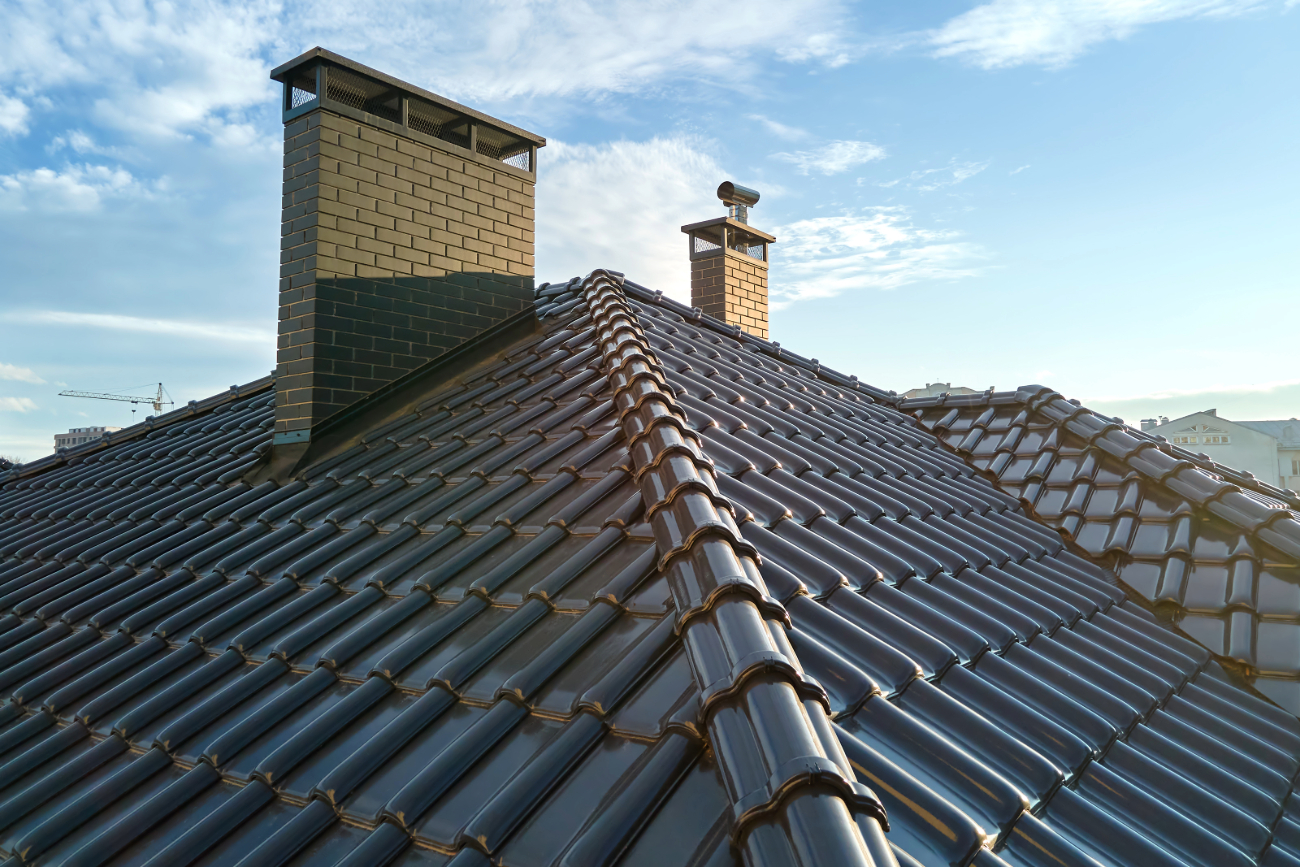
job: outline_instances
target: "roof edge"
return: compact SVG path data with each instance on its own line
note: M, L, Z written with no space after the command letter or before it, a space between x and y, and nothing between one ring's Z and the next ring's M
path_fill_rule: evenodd
M0 484L37 475L51 469L78 462L86 457L122 443L138 439L154 431L203 413L211 411L224 404L268 390L274 386L274 375L268 375L243 385L232 385L227 391L199 400L191 400L184 407L156 416L148 416L140 423L112 432L105 432L98 440L59 450L54 454L0 473Z

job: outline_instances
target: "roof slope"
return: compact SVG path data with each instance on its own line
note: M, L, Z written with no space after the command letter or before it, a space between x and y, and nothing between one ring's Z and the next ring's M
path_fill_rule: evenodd
M539 291L540 328L454 380L392 395L400 410L287 485L239 481L269 434L270 392L240 395L180 420L10 475L0 497L0 852L22 863L541 864L901 863L905 865L1300 864L1299 721L1242 690L1208 653L1127 600L1114 575L1076 553L1022 505L881 393L605 273Z
M1057 528L1094 558L1108 565L1125 585L1251 681L1256 688L1293 713L1300 712L1300 523L1294 511L1300 502L1294 495L1093 413L1038 385L1014 392L906 401L902 404L975 465L995 475L1001 488L1026 502L1041 520Z

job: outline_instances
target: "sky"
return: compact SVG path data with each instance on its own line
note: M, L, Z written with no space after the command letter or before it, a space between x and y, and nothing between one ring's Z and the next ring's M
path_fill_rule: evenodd
M689 268L681 225L723 214L713 190L726 178L763 193L749 220L778 239L771 252L772 340L876 386L900 391L938 381L980 389L1041 383L1127 421L1215 408L1227 419L1300 417L1299 314L1300 144L1300 0L934 0L926 3L753 0L735 8L691 0L331 3L107 0L0 0L0 454L29 460L51 452L53 433L85 425L128 426L151 408L57 396L63 388L145 394L159 381L179 404L264 376L274 365L282 121L270 69L317 44L548 137L539 157L537 279L557 282L604 267L689 301Z

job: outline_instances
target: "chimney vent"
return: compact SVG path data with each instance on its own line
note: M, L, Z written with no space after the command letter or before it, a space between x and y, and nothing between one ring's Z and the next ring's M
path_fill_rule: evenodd
M717 195L728 207L728 216L738 222L744 224L748 224L748 208L756 205L761 195L756 191L727 181L721 184L717 191Z
M729 181L718 186L717 195L728 208L728 216L683 226L682 231L688 235L688 253L691 265L692 306L703 312L758 337L768 339L768 246L776 241L774 237L748 225L748 209L759 201L760 193Z

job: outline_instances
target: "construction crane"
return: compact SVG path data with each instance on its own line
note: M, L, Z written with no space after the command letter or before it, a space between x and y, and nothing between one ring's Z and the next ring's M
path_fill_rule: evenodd
M147 403L151 405L155 414L161 413L164 405L175 405L161 383L157 383L157 390L155 395L151 396L122 395L118 394L71 390L60 391L59 396L108 400L129 402L133 404ZM136 412L133 407L132 412Z

